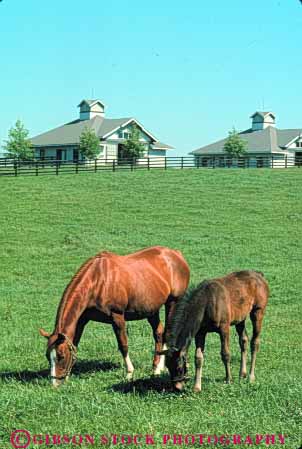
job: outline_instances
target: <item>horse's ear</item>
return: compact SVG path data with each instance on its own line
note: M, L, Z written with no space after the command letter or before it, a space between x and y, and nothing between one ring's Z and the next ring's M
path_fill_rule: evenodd
M49 338L51 334L45 331L44 329L40 328L39 331L40 335L48 339L49 339Z

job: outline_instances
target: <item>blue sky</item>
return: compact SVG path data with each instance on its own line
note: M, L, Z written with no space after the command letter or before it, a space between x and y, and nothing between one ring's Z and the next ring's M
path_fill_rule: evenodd
M183 154L224 136L234 126L239 130L249 128L251 115L257 108L276 112L278 128L302 127L302 59L301 54L302 32L302 6L299 0L254 0L249 2L240 0L188 0L182 3L169 0L103 2L99 0L53 0L49 2L38 0L4 0L0 2L1 76L0 141L5 138L10 127L20 118L32 136L78 117L77 105L84 98L100 98L107 106L107 117L113 118L134 116L159 139L178 148L170 155Z

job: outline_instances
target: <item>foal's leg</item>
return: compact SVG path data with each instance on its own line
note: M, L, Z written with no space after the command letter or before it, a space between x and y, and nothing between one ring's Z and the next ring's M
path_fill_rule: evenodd
M253 333L251 341L251 365L249 378L250 382L256 381L255 380L255 368L256 356L258 349L259 351L260 340L259 336L261 331L263 317L264 315L264 310L262 309L251 310L250 316L252 323L253 329Z
M226 382L229 383L232 381L230 366L230 326L228 325L224 325L226 326L221 327L219 331L221 342L221 357L225 367L226 375Z
M242 322L236 325L235 327L239 337L239 342L241 350L241 361L239 377L242 378L246 378L247 372L246 364L247 360L248 339L248 336L245 327L245 321L242 321Z
M202 368L204 359L204 355L205 341L206 333L202 332L199 331L195 337L195 344L196 348L195 355L195 372L194 391L196 392L200 392L201 390L201 386Z
M164 368L164 356L162 355L158 355L158 353L162 350L163 338L164 329L162 324L160 320L159 312L158 312L147 319L152 328L154 340L155 340L155 352L153 362L153 371L154 375L159 375Z
M134 367L133 366L128 353L128 341L126 329L126 324L125 319L123 314L112 313L113 324L112 324L117 340L119 349L123 357L125 366L127 373L127 377L126 375L127 380L131 380L133 376Z

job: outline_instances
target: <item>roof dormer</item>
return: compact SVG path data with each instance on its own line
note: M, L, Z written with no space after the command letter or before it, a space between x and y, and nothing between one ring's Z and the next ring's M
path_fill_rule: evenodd
M80 120L89 120L95 117L96 116L104 117L105 113L105 105L99 100L82 100L78 107L80 107Z
M268 127L268 126L272 126L275 127L275 115L271 112L263 112L257 111L251 116L252 120L252 130L255 131L262 130Z

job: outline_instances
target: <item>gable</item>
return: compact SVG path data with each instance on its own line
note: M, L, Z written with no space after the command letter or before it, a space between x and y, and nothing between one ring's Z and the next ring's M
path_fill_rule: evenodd
M140 131L140 140L146 142L152 142L156 141L156 138L143 127L137 120L133 119L129 119L128 121L120 125L111 131L104 135L102 137L107 140L114 140L123 138L122 136L121 138L121 133L131 133L132 128L134 124L136 124Z
M280 148L295 148L296 146L296 142L298 142L302 133L302 129L286 129L282 130L278 129L277 131L278 135L278 144Z

